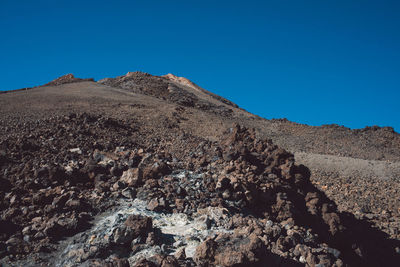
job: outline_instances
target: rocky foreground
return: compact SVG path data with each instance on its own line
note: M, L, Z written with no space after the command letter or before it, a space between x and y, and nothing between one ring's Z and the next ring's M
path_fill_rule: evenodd
M1 187L0 256L4 266L238 266L246 265L263 266L395 266L399 261L399 241L391 240L364 221L355 219L353 215L338 212L336 204L310 183L308 168L295 164L293 155L266 140L256 138L255 132L237 125L229 129L222 140L213 142L187 135L177 136L155 141L139 134L131 122L84 114L71 114L46 120L14 126L20 130L10 132L7 139L1 141ZM176 148L168 151L165 144L176 141ZM178 148L185 147L186 153Z
M41 87L0 94L0 266L320 266L398 266L400 261L399 158L400 136L390 128L370 127L359 131L335 126L312 127L281 120L264 120L239 108L232 102L207 91L186 79L170 75L159 77L135 71L126 75L97 81L76 78L72 75L63 76ZM304 165L296 164L293 154L279 147L289 148Z

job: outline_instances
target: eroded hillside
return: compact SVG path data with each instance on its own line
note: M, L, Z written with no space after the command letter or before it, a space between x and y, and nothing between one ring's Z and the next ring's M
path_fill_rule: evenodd
M235 266L239 265L312 266L319 264L327 266L390 266L399 261L399 204L394 196L398 196L399 150L400 136L389 128L370 128L354 130L334 126L312 127L283 120L266 120L244 111L228 100L206 91L189 80L171 75L158 77L139 72L134 72L120 77L103 79L97 82L68 75L40 87L0 95L1 205L0 255L4 264L16 265L69 266Z

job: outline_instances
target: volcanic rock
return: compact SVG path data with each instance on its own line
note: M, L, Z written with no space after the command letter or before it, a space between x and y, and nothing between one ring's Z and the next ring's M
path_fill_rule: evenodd
M45 86L55 86L63 84L79 82L88 81L94 81L94 79L92 78L85 79L75 78L73 74L66 74L44 85Z
M229 101L206 91L188 80L171 75L159 77L139 72L134 72L120 77L104 79L96 83L66 75L42 87L0 95L0 264L8 266L193 266L242 266L246 265L299 266L394 266L399 260L399 217L398 185L400 136L389 128L374 127L356 131L334 126L311 127L282 120L265 120L240 109Z

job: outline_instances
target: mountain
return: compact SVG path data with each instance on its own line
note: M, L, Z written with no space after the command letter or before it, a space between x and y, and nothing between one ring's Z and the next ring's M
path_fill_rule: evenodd
M0 93L0 208L0 259L4 266L240 266L249 265L257 266L395 266L400 260L400 185L400 135L389 127L369 127L353 130L337 125L311 126L299 124L283 119L265 119L250 113L228 100L204 89L187 79L173 75L155 76L140 72L130 72L122 76L100 80L80 79L68 74L42 86Z

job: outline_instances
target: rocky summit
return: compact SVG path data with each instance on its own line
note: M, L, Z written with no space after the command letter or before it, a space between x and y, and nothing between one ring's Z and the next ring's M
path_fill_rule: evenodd
M399 266L400 259L400 135L389 127L371 127L355 130L336 125L327 125L316 127L298 124L284 119L263 119L242 109L230 101L206 90L187 79L173 75L155 76L140 72L130 72L122 76L99 80L75 78L71 73L42 86L0 94L0 266L291 266ZM281 101L284 110L284 98L265 101Z

